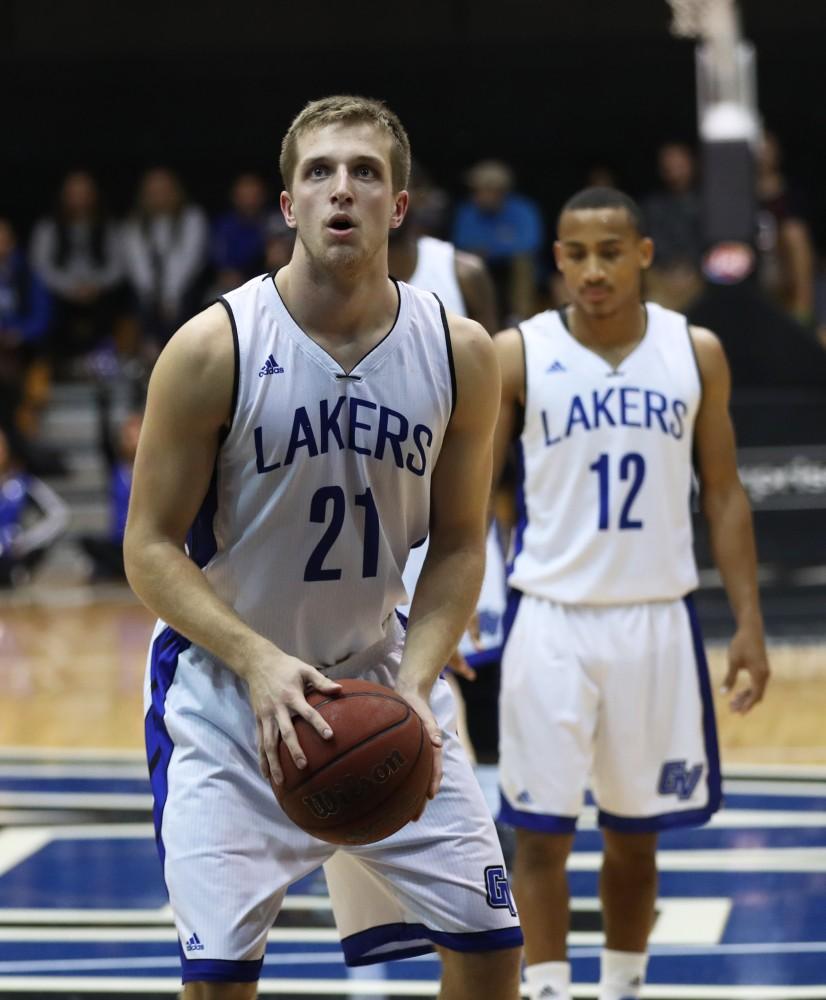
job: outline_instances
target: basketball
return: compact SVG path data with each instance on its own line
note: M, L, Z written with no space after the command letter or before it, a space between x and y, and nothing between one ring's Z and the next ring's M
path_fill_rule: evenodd
M294 718L295 731L307 758L307 766L299 771L279 734L278 754L285 781L274 792L285 813L295 824L316 838L338 845L362 845L382 840L402 828L422 808L431 777L433 748L419 716L402 697L390 688L362 680L342 679L342 693L332 696L312 692L306 700L327 720L335 735L324 741L304 719Z

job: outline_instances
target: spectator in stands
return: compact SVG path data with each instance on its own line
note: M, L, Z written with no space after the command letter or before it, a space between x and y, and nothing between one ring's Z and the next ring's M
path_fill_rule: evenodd
M212 230L211 253L212 264L215 271L215 287L219 294L231 289L265 270L266 239L270 215L267 208L268 192L262 177L252 173L244 173L236 178L231 191L232 208L216 220Z
M206 216L201 208L189 202L178 177L168 168L156 168L147 172L141 180L136 211L124 227L122 244L126 274L134 294L145 337L157 349L163 346L174 331L202 305L205 294L209 245L209 230Z
M41 480L25 471L22 461L13 453L9 436L0 428L0 587L24 582L39 560L68 524L68 508L56 493Z
M668 308L683 312L702 290L701 259L703 249L701 221L701 199L698 187L697 164L695 153L689 145L681 142L666 142L659 148L657 156L661 188L644 199L642 205L650 237L654 240L655 258L646 278L646 293L649 298Z
M99 443L108 471L110 526L106 537L87 535L81 539L81 545L92 562L91 578L93 582L125 578L123 558L123 543L134 462L143 418L143 393L136 383L132 388L132 397L128 414L117 429L112 425L110 392L104 384L98 390Z
M782 168L782 151L776 135L765 131L758 146L756 161L756 189L758 205L758 231L759 275L762 288L791 315L807 327L813 324L815 300L814 289L815 255L801 194L791 186Z
M265 233L265 260L264 269L268 272L274 272L288 263L292 255L295 239L295 230L288 227L280 211L274 213L269 217Z
M453 241L456 247L480 256L488 266L497 289L499 328L510 325L535 312L537 262L543 239L543 226L540 211L532 201L514 192L514 173L506 164L495 160L487 160L476 164L466 175L471 197L458 206L453 232Z
M15 439L17 449L24 454L30 467L39 472L57 472L54 461L35 442L40 412L47 400L49 388L49 367L43 357L44 345L49 328L52 311L51 297L46 287L30 267L18 246L14 228L8 219L0 218L0 427Z
M55 308L51 353L58 372L64 371L69 360L90 353L112 335L120 303L118 292L122 276L116 225L105 214L96 180L88 172L76 171L67 175L61 187L57 208L52 216L43 219L35 226L31 243L31 259L33 267L54 298Z

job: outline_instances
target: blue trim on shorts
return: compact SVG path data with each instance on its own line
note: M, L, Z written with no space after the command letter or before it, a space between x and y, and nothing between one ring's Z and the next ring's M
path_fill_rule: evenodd
M459 952L483 952L522 947L523 935L518 924L505 928L475 932L453 933L433 930L422 924L412 924L399 922L377 926L345 937L341 942L346 964L352 967L372 964L429 953L435 945ZM417 944L410 947L391 951L384 950L376 955L368 954L376 948L395 942L418 941L423 938L432 944Z
M178 946L181 962L183 983L202 981L231 983L238 982L248 983L259 981L263 964L264 956L257 960L237 961L213 959L190 959L186 956L179 939Z
M682 827L699 826L704 824L720 809L722 802L722 786L716 725L708 666L703 643L700 625L692 595L687 595L682 599L687 613L693 643L699 690L702 703L702 716L707 767L707 804L703 808L683 811L673 811L647 817L624 817L600 810L598 816L599 826L622 832L654 832Z
M693 597L690 593L682 599L687 611L693 640L699 687L703 706L703 722L706 756L708 764L707 782L709 815L719 810L722 804L722 784L716 723L709 671L702 636L701 628Z
M497 818L497 822L537 832L550 833L575 833L578 816L570 817L531 812L515 809L500 791L500 808Z
M180 654L191 646L191 642L168 626L162 630L153 643L151 648L150 671L151 704L145 718L145 741L150 780L153 797L153 817L158 851L162 866L165 861L165 851L161 834L163 813L168 793L168 767L174 746L166 727L164 719L166 697L174 679Z

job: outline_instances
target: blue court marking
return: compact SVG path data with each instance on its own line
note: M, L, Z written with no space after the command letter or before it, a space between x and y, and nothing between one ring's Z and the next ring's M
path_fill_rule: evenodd
M692 828L661 832L658 843L660 850L707 850L797 847L826 847L826 827L797 827L790 823L789 827L719 827ZM599 830L580 830L575 836L574 851L598 851L603 848L603 836Z
M724 791L724 808L728 810L736 810L740 809L773 811L777 810L804 811L826 811L826 794L809 796L799 795L773 795L742 793L726 794Z
M136 778L108 779L89 777L66 778L56 777L30 777L0 776L0 792L18 792L45 794L51 793L62 794L74 793L103 794L122 794L151 795L149 780Z

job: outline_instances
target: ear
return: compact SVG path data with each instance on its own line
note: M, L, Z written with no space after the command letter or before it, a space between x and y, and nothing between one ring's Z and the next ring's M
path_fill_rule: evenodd
M289 228L293 229L297 229L297 222L294 215L292 198L288 191L285 190L280 193L280 206L284 219Z
M638 250L639 250L640 267L644 270L650 268L654 258L654 244L650 237L643 237L640 241Z
M389 226L390 229L398 229L402 224L406 215L409 205L409 193L404 189L395 196L393 208L390 219Z

